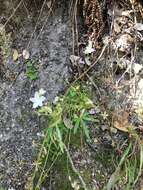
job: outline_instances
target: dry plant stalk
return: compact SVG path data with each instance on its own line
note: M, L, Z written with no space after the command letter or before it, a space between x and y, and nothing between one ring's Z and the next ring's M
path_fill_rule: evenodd
M93 43L94 48L97 44L97 42L99 38L102 34L102 33L104 26L102 11L100 4L98 0L85 0L84 3L83 11L85 19L85 24L87 25L88 29L87 33L89 38Z

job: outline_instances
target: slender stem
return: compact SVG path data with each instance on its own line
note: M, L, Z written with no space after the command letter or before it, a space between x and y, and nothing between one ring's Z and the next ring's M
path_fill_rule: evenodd
M79 172L75 167L70 155L69 151L64 143L64 148L66 152L68 158L71 164L72 168L75 173L79 178L81 182L81 183L83 186L84 190L88 190L85 182Z

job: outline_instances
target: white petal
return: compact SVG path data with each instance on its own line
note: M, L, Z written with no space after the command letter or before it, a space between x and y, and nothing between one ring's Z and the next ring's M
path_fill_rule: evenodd
M43 96L41 96L40 99L41 101L45 101L47 99Z
M30 98L31 103L32 102L35 102L35 98Z
M39 107L42 107L43 105L42 101L39 101L38 104Z
M36 102L33 103L33 107L34 109L40 106L39 105L37 102Z
M39 93L37 92L35 92L34 98L37 99L40 97Z
M39 91L40 96L41 95L44 95L46 92L42 87Z

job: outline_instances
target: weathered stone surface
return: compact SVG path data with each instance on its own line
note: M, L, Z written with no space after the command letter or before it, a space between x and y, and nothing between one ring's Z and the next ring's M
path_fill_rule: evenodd
M34 142L37 143L40 139L39 134L41 133L42 129L39 119L35 112L32 108L32 104L29 99L33 96L35 92L42 88L46 91L46 97L48 101L52 101L56 95L64 89L66 85L66 82L70 76L68 69L69 63L70 47L72 39L71 30L69 24L68 8L71 1L57 1L51 16L48 19L48 10L46 6L44 7L42 15L37 24L37 28L34 32L35 25L32 22L30 17L25 19L23 23L24 27L19 28L17 33L14 38L12 46L20 52L27 47L28 43L29 43L30 60L34 60L38 71L38 79L35 81L31 81L25 76L26 64L24 63L24 59L20 58L15 64L11 57L3 61L4 66L4 70L7 74L5 78L3 74L0 82L0 187L17 189L19 190L23 190L27 179L28 174L32 168L32 164L35 154ZM19 74L15 81L10 77L10 73L16 76ZM20 16L17 12L15 16L20 17ZM31 35L34 30L33 38ZM22 11L22 21L23 19L23 13ZM31 9L28 6L27 9Z

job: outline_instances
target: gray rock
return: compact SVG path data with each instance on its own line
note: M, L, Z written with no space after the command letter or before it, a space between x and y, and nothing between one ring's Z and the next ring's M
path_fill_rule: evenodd
M11 58L8 58L5 63L5 71L7 74L11 73L18 77L15 80L1 77L0 86L0 187L8 188L13 187L14 189L23 190L29 173L31 172L33 168L32 164L35 156L36 156L36 150L33 145L33 141L38 142L42 133L42 129L43 127L36 113L32 108L32 105L29 99L33 96L35 92L42 88L46 91L46 97L48 101L53 101L54 97L64 90L65 87L70 76L68 69L69 65L70 47L72 41L69 24L68 10L69 2L67 1L63 1L64 4L58 1L55 7L54 14L47 19L47 12L44 12L45 16L41 17L38 23L38 28L43 28L40 33L36 30L33 37L30 41L31 34L34 28L29 20L25 20L24 31L21 27L18 34L14 40L13 45L18 51L22 51L27 45L30 42L28 49L30 53L30 60L36 60L38 73L38 80L31 82L25 75L25 66L24 61L21 57L15 64Z

